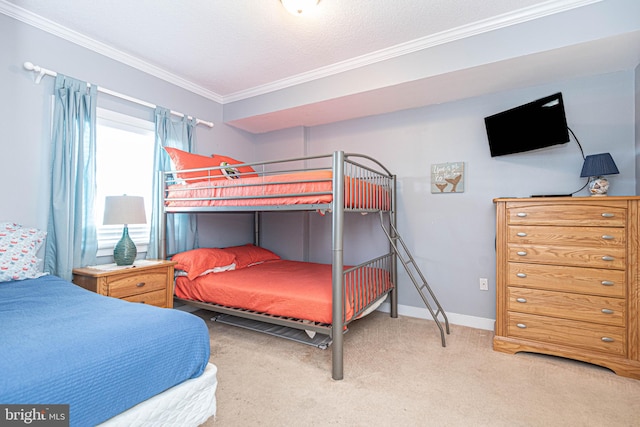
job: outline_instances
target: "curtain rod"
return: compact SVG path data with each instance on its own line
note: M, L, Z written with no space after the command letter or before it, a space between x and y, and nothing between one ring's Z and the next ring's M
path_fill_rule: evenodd
M39 84L43 77L46 76L57 77L57 72L40 67L30 62L25 62L23 65L26 70L32 71L36 74L35 83ZM98 91L103 93L129 101L141 105L154 109L158 106L151 103L144 101L98 86ZM196 118L196 124L201 124L211 128L215 125L211 122ZM172 110L170 114L181 117L185 117L184 113L177 112ZM191 118L189 115L187 118Z

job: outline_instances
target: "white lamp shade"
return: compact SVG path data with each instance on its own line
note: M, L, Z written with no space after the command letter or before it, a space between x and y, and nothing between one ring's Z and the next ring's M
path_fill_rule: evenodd
M105 204L103 224L106 225L131 224L146 224L146 216L144 204L144 198L139 196L124 196L107 196L105 200Z

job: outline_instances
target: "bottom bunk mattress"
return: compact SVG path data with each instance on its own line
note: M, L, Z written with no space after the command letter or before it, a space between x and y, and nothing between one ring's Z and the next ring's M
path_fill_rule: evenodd
M70 426L97 425L158 394L191 378L199 377L207 366L210 353L208 329L203 320L188 313L128 302L95 294L55 276L45 276L40 278L0 283L0 341L2 345L0 352L0 402L4 404L68 404Z
M327 324L332 324L332 266L327 264L282 260L274 260L244 268L204 275L191 280L184 276L176 277L175 295L182 299L211 303L228 307L239 308L272 315L312 321ZM389 272L383 269L370 267L363 267L346 274L344 282L345 320L349 321L360 315L362 311L388 293L393 287Z

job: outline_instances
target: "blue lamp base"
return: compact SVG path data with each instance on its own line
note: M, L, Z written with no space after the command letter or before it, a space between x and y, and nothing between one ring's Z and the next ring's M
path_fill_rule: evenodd
M125 266L133 264L137 255L137 251L136 247L134 243L129 236L128 231L128 226L124 225L123 234L120 240L114 248L114 260L118 266Z

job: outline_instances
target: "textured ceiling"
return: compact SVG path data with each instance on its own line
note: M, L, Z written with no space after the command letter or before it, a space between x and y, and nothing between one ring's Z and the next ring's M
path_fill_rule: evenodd
M191 83L224 100L227 96L242 97L242 93L341 63L422 38L439 34L469 25L480 25L495 17L548 2L541 0L322 0L312 16L294 16L286 12L278 0L92 0L0 0L31 12L82 37L98 42Z

